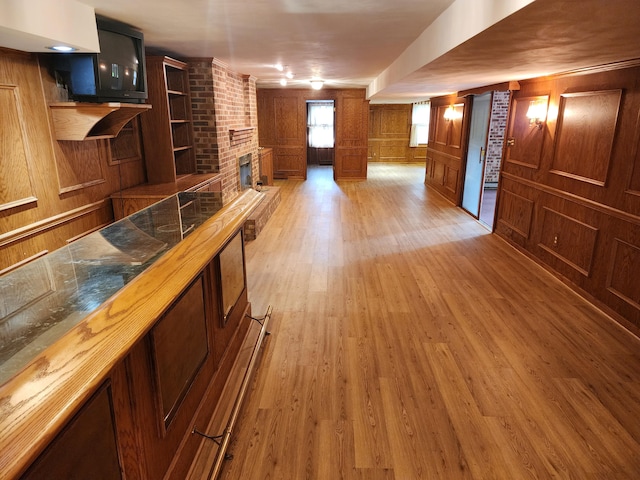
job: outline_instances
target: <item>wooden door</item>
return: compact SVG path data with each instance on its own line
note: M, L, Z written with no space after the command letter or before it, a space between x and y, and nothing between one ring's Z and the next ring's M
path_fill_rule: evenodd
M293 96L275 96L272 103L274 124L273 169L274 178L306 178L306 104Z
M345 94L336 99L336 141L334 171L334 179L366 179L367 175L368 135L369 101L360 96L351 96Z

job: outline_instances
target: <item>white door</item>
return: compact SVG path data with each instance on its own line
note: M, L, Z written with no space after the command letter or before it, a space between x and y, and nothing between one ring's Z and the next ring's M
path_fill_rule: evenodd
M462 207L476 218L479 218L479 213L483 188L487 138L492 94L489 93L481 95L476 95L473 99L468 150L467 154L463 193L462 203Z

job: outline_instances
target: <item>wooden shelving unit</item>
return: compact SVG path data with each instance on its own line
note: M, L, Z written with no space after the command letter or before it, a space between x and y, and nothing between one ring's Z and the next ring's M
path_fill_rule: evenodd
M196 172L192 125L191 100L189 89L188 68L186 63L164 56L148 56L146 60L147 64L147 77L149 93L148 101L153 107L153 114L142 120L142 129L148 180L152 184L174 182L179 178Z

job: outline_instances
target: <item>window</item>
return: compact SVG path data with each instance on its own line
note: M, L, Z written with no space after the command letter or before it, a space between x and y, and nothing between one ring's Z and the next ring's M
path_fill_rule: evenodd
M307 124L309 132L309 146L317 148L334 148L334 101L313 101L308 103L308 119Z
M427 102L414 103L412 113L412 121L409 147L416 147L421 144L428 144L430 112L430 101L425 101Z

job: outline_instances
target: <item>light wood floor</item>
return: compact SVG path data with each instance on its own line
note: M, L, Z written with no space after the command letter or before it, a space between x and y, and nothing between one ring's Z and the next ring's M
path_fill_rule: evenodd
M280 181L282 202L257 239L247 245L249 296L256 316L273 304L272 324L255 381L237 425L229 452L235 457L225 464L221 479L511 479L640 479L640 342L524 256L423 185L424 166L370 164L368 181L333 183L330 169L311 170L308 181Z

